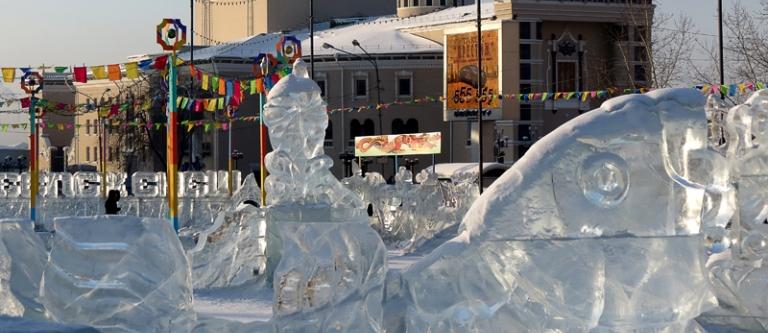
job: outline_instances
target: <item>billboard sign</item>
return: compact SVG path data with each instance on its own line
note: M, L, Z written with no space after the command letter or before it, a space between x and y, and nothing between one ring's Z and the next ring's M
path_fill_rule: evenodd
M482 31L482 72L477 67L477 32L446 35L445 76L445 96L444 121L463 121L477 119L477 90L479 85L482 96L499 96L499 34L498 30ZM483 116L490 120L501 120L501 101L497 98L486 98L483 102Z
M397 156L404 155L428 155L441 153L441 142L442 136L440 132L431 132L429 133L422 133L372 136L355 137L355 157L362 157Z

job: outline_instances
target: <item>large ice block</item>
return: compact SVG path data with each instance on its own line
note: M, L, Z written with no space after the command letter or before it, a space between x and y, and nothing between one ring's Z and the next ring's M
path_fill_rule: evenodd
M10 287L11 281L11 257L4 244L0 241L0 316L4 315L7 316L19 317L23 315L24 311L24 307L13 294Z
M192 295L190 267L177 236L167 220L116 216L59 218L55 220L56 236L43 277L41 288L42 301L52 318L59 322L90 325L104 332L189 332L194 321L194 314L191 307Z
M707 168L724 162L721 156L708 149L704 99L698 91L691 89L661 89L648 94L619 97L605 102L601 108L582 115L557 129L538 142L474 203L462 222L460 234L415 264L400 277L395 276L387 293L388 330L414 332L534 331L591 332L631 331L636 332L668 332L698 329L693 319L710 307L713 300L702 268L704 256L700 233L705 193L728 193L727 174L718 174Z
M273 324L282 332L381 332L383 315L383 290L386 271L386 250L379 236L368 224L367 214L362 210L297 207L272 207L268 213L268 252L270 260L276 259L278 263L274 270L274 287Z
M10 260L10 266L7 270L0 269L9 275L10 281L10 291L21 304L24 309L23 313L24 317L34 319L45 319L45 310L38 299L40 284L48 253L41 239L34 231L32 221L23 219L2 219L0 223L0 247L5 247ZM0 271L0 275L5 274Z

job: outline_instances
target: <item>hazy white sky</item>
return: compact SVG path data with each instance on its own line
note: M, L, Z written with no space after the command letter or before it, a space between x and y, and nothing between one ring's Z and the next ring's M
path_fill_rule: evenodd
M189 25L190 0L131 0L127 1L105 0L0 0L0 46L0 66L22 67L29 65L36 66L40 64L66 66L85 64L94 65L124 62L129 55L157 52L160 48L155 43L155 26L163 17L177 17ZM698 30L705 33L716 33L716 16L717 0L656 0L660 11L686 14L693 18ZM723 5L728 8L734 1L738 1L758 11L760 7L760 0L725 0Z

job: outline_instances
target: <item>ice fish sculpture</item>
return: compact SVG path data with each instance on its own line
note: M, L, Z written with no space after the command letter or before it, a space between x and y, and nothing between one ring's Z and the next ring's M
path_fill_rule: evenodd
M436 249L401 275L388 281L385 309L387 332L683 332L699 328L693 319L712 306L713 300L703 268L704 252L699 232L705 194L730 191L723 157L708 149L704 97L694 89L662 89L643 95L624 96L607 101L598 109L582 115L557 129L541 140L474 203L464 219L457 237Z
M273 205L299 204L304 205L327 205L333 207L363 208L363 203L354 193L342 186L329 170L333 163L331 158L323 153L325 131L328 122L327 107L321 96L321 90L314 81L309 78L307 66L303 61L297 60L294 64L293 73L282 80L270 91L264 114L264 121L269 129L270 141L274 150L266 156L266 165L270 175L265 182L268 204Z

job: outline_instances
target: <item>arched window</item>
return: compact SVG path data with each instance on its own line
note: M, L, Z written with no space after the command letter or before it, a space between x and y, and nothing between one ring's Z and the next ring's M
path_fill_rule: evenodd
M359 120L355 119L354 118L351 122L350 127L350 138L353 139L358 136L362 136L363 134L363 130Z
M404 130L405 124L403 120L398 118L392 121L392 134L403 134L407 133Z
M333 145L333 125L331 120L329 118L328 124L326 128L325 135L325 141L324 146L327 147L332 147Z
M369 136L375 134L375 125L372 119L366 119L363 124L363 135Z
M409 118L405 124L405 132L403 133L417 133L419 132L419 128L418 121L413 118Z

